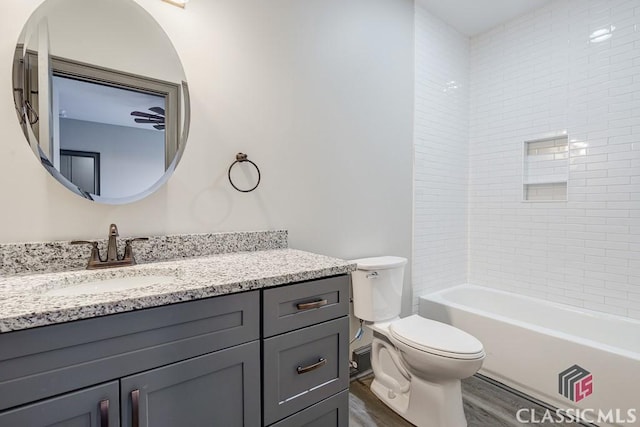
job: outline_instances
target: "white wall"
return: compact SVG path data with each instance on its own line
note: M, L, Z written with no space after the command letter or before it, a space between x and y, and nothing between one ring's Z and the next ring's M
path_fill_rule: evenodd
M467 270L467 172L469 115L469 39L432 15L416 3L415 29L416 33L416 67L415 134L414 139L415 149L413 275L414 311L417 311L417 296L445 287L465 283Z
M25 26L28 30L22 36L29 42L28 38L40 22L46 18L49 40L49 52L53 55L129 73L136 74L180 84L184 79L184 71L168 37L148 13L132 0L57 0L50 2L37 3L42 5L31 16Z
M9 81L13 52L23 24L41 0L4 0L0 20L0 60L7 65L0 68L0 92L0 126L3 130L0 154L4 165L0 172L2 202L0 242L11 242L104 237L111 222L118 223L122 236L266 229L288 229L291 247L347 258L384 254L411 257L413 96L413 2L409 0L275 0L267 2L256 0L192 0L184 10L157 0L137 0L166 29L182 60L192 94L192 123L190 137L182 161L168 184L146 199L124 206L106 206L86 201L68 192L39 165L24 139L16 118ZM263 181L257 191L245 195L232 189L227 180L227 169L240 150L261 167ZM410 311L410 271L407 270L405 312Z
M471 40L470 204L469 209L470 245L470 282L495 287L606 312L640 318L640 6L637 0L557 0L540 9ZM570 167L568 185L568 202L522 203L522 141L560 134L566 131L570 142ZM593 31L611 25L616 27L612 39L598 44L589 43L589 36Z
M140 193L146 190L154 184L164 175L165 167L165 137L164 132L78 120L60 118L60 131L61 149L95 152L100 153L101 197L125 197Z

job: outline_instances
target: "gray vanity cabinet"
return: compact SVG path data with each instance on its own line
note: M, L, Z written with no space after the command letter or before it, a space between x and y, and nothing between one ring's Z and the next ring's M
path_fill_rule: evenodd
M210 298L0 334L0 427L257 427L265 424L283 427L346 427L348 423L348 339L349 282L347 274L300 283Z
M12 410L0 412L0 426L6 427L118 427L120 418L119 401L119 385L116 380L106 384L77 391Z

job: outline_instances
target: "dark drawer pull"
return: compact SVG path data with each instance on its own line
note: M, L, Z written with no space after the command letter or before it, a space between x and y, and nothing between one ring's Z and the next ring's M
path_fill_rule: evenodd
M100 416L100 427L109 427L109 400L103 400L99 402Z
M297 373L299 374L303 374L314 370L326 365L327 361L325 358L320 358L318 362L314 364L304 367L298 366L297 369Z
M138 389L131 391L132 409L132 427L139 427L139 403L140 393L139 389Z
M319 308L328 304L328 300L324 299L323 300L319 300L311 302L303 303L299 303L296 305L297 309L301 311Z

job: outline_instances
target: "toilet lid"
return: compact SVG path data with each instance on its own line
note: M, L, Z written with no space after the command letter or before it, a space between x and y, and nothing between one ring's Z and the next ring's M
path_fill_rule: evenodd
M407 263L407 259L405 258L393 256L383 256L379 257L364 258L350 261L356 263L359 270L379 270L395 268L403 266Z
M476 359L484 355L483 347L481 342L473 336L461 330L450 325L421 317L417 315L413 315L393 322L389 327L390 334L399 341L407 345L415 348L419 350L446 357L462 359Z

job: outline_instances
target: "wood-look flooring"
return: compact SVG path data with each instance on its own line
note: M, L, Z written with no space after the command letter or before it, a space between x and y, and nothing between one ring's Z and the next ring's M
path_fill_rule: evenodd
M517 421L516 412L521 408L532 408L541 413L546 409L529 400L512 393L480 377L475 376L462 381L463 399L465 413L469 427L509 427L532 426L574 426L578 424L538 423L522 424ZM412 425L394 412L376 397L369 389L373 376L372 375L352 381L350 385L350 427L411 427Z

